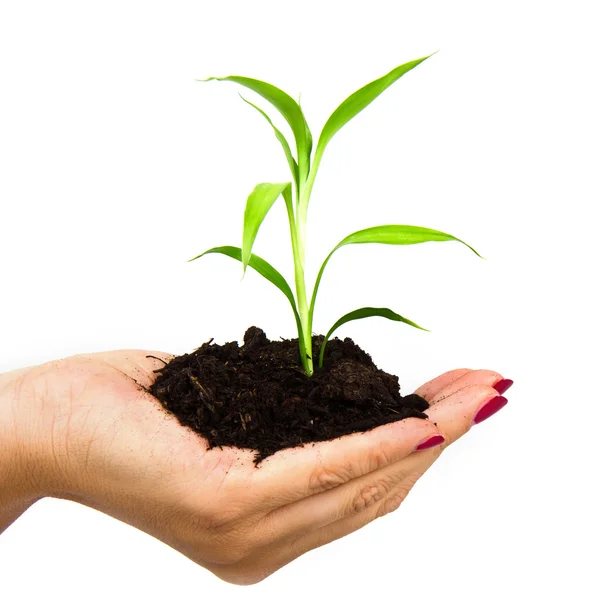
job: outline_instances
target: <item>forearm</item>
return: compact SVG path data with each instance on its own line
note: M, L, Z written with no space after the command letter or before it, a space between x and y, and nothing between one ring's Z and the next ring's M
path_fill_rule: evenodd
M29 368L10 373L0 374L0 534L38 499L43 496L33 483L31 466L32 452L28 438L28 433L21 418L27 398L23 398L23 382L27 375Z

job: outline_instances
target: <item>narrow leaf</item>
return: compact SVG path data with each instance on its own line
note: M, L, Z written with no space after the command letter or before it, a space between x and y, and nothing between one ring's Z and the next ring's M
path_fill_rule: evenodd
M278 271L265 260L252 253L248 265L272 283L283 292L290 302L295 313L297 313L295 299L293 293L289 285L281 273ZM223 246L210 249L189 260L188 263L208 254L217 253L225 255L242 262L242 252L240 248L232 246Z
M307 174L310 167L310 159L312 151L313 145L313 137L305 117L300 103L300 99L299 97L298 104L304 120L306 133L306 152L308 157Z
M315 180L326 146L340 129L364 109L389 87L401 77L431 56L432 55L408 62L395 68L386 75L366 85L347 98L330 116L321 133L317 145L306 186L299 201L299 211L302 218L306 219L310 197Z
M355 310L348 313L342 317L334 324L325 337L321 346L318 365L321 369L323 365L325 347L332 334L342 325L351 321L376 316L383 317L391 320L405 323L421 330L430 331L407 319L387 308L380 308L367 307Z
M401 77L432 55L411 61L397 67L382 77L366 85L347 98L332 114L326 123L320 136L317 148L317 154L321 155L329 142L339 130L372 102L383 92Z
M244 271L245 271L250 259L254 242L259 229L264 219L276 200L286 189L290 187L290 183L262 183L257 185L249 196L247 200L244 216L243 238L242 249L242 260Z
M239 84L257 93L274 106L286 120L293 132L297 148L300 177L305 178L308 173L308 165L310 161L310 151L311 141L310 130L298 103L285 92L269 83L250 78L238 76L230 76L226 77L212 77L198 81L206 82L214 80L219 81L227 81Z
M318 290L325 267L335 251L346 245L368 243L376 243L398 245L408 245L427 242L457 241L466 246L478 256L483 258L475 249L461 240L449 234L433 229L409 225L382 225L361 230L351 234L342 240L331 252L324 261L318 274L313 292L309 314L313 314Z
M286 138L282 133L273 123L269 116L260 108L245 98L240 94L242 100L257 110L267 121L272 127L276 137L280 143L283 149L292 174L296 186L298 186L298 166Z
M449 234L436 230L422 227L407 225L382 225L361 230L351 234L342 240L336 247L336 249L349 244L372 243L376 243L396 245L408 245L426 242L430 242L457 241L465 245L481 258L481 255L473 248L461 240Z
M266 279L276 286L286 297L289 301L293 311L297 326L300 345L300 357L305 370L307 369L306 358L306 351L303 343L302 328L293 293L289 285L281 273L277 270L265 260L252 253L248 265L255 270ZM210 249L189 260L190 262L208 254L216 253L225 255L242 262L242 249L232 246L222 246Z

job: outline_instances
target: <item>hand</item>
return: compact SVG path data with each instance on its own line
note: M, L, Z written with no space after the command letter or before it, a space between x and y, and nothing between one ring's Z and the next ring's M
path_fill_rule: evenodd
M120 351L77 356L4 376L4 389L12 390L14 436L20 436L19 446L29 448L19 472L28 474L24 506L45 495L68 499L93 507L153 535L227 581L239 584L256 583L309 550L344 536L398 508L415 483L449 445L468 431L477 414L485 416L499 402L493 385L501 386L502 376L493 371L460 369L448 372L416 390L430 402L430 420L408 419L331 441L280 451L255 467L251 451L228 448L208 450L205 440L183 426L145 391L155 377L153 371L172 356L163 353L139 351ZM439 446L416 451L417 446L439 434L446 440Z

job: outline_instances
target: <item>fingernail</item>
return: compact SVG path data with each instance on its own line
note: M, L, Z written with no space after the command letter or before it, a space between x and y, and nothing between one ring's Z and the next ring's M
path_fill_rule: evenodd
M431 448L439 445L443 443L445 439L442 435L436 434L427 439L416 447L415 450L422 450Z
M508 401L504 396L498 395L490 400L480 408L474 418L473 423L478 424L485 420L493 415L506 405Z
M513 380L509 379L502 379L493 386L496 391L501 395L505 393L513 384Z

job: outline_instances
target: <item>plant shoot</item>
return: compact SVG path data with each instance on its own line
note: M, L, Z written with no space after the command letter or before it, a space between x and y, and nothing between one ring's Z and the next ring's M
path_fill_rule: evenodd
M361 230L348 235L334 247L322 264L310 295L307 291L305 270L307 214L312 192L325 149L338 131L402 76L426 60L429 56L400 65L382 77L366 85L348 97L329 117L313 150L312 134L299 103L282 90L268 83L254 79L237 76L219 78L213 77L202 81L229 81L245 87L259 95L281 114L290 127L295 145L295 155L286 137L274 124L266 112L245 98L241 98L260 113L271 127L285 154L291 173L291 181L279 183L259 183L248 196L244 216L242 247L227 246L215 247L191 259L195 260L207 254L220 253L240 261L244 271L250 266L277 287L290 302L298 330L300 359L307 376L313 375L315 365L322 367L326 343L338 327L350 321L375 316L405 323L419 329L423 328L389 309L368 307L356 309L338 319L325 336L319 355L315 362L312 339L313 319L318 291L325 268L335 252L346 245L370 243L405 245L427 242L458 241L480 256L472 247L454 236L432 229L408 225L381 225ZM281 197L285 203L289 225L295 277L295 294L285 279L272 265L252 252L253 245L261 225L272 206Z

